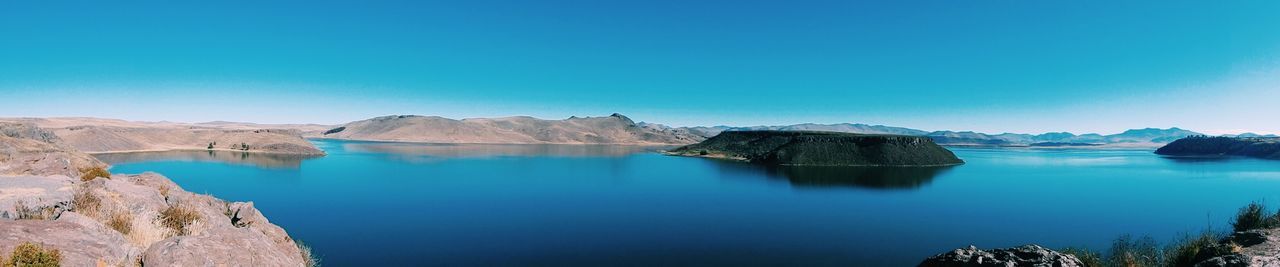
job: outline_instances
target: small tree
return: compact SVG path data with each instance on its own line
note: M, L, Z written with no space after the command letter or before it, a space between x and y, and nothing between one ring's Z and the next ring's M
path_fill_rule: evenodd
M209 143L209 146L208 144L207 149L211 149L210 150L214 148L214 143Z

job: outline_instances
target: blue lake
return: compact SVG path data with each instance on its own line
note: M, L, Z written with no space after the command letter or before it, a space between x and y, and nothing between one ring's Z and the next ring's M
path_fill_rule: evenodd
M985 248L1035 243L1051 247L1080 246L1104 249L1120 234L1150 235L1161 242L1209 227L1223 230L1239 207L1258 199L1274 205L1280 197L1280 161L1241 159L1175 159L1159 157L1146 150L951 149L968 164L947 168L770 168L707 159L664 156L653 152L658 148L614 146L442 145L312 140L330 155L310 158L219 152L171 152L98 155L114 165L112 173L161 172L188 190L236 201L253 201L270 220L313 248L327 266L435 265L640 266L669 265L913 266L927 256L972 244Z

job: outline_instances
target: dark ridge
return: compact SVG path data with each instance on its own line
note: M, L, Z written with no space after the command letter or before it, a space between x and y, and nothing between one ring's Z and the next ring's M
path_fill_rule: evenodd
M893 135L874 135L828 132L788 131L731 131L722 133L703 142L674 149L667 153L676 155L735 159L759 164L801 166L946 166L964 164L952 152L936 144L929 137Z
M1156 150L1155 153L1160 155L1175 156L1240 156L1267 159L1280 159L1280 138L1266 137L1223 137L1191 136L1174 141Z
M347 128L344 126L340 127L339 127L328 130L323 133L323 135L326 135L338 133L343 131Z

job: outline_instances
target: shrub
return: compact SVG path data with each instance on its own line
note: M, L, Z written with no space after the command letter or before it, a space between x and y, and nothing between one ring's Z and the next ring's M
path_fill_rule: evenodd
M94 195L90 189L86 187L80 187L74 194L72 200L72 210L88 216L92 216L96 215L101 206L101 199Z
M1235 220L1232 224L1233 230L1237 232L1265 228L1270 228L1278 226L1276 215L1266 211L1265 205L1256 201L1240 209L1236 216Z
M96 178L101 177L107 178L109 179L111 175L108 171L101 167L93 167L89 168L81 169L82 174L81 181L90 181Z
M60 266L60 262L62 258L59 250L50 248L47 249L42 246L28 242L24 242L16 247L10 256L8 261L4 262L3 266L20 266L43 267L49 267Z
M1100 253L1088 249L1083 247L1069 247L1060 251L1063 253L1075 256L1082 262L1084 267L1101 267L1105 266L1102 258L1101 257Z
M1198 263L1215 257L1227 255L1233 253L1232 246L1218 243L1219 236L1210 231L1205 231L1196 236L1187 236L1171 244L1168 249L1166 266L1173 266L1177 267L1186 266L1194 266Z
M310 267L315 267L320 266L320 259L314 255L311 248L300 241L295 240L295 244L296 244L305 262L305 266Z
M1144 236L1140 238L1134 238L1129 235L1122 235L1114 241L1108 255L1107 261L1110 266L1132 266L1136 267L1155 266L1163 262L1162 251L1157 248L1157 244L1154 239L1148 236Z
M109 227L121 233L122 234L127 235L132 232L132 217L126 213L115 213L108 219L107 224Z
M159 217L162 225L174 231L174 235L185 235L190 234L190 229L187 229L191 224L200 219L200 215L194 210L181 205L173 205L161 211Z
M40 220L53 219L55 211L53 207L48 206L38 207L32 207L26 206L24 202L18 201L14 206L17 220Z

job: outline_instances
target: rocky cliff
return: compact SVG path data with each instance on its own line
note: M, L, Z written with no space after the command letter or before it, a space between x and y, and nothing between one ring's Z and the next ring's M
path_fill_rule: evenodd
M60 143L60 139L29 125L0 125L0 166L0 221L0 254L6 255L22 244L31 243L59 251L59 262L65 266L304 266L314 263L307 249L296 242L281 228L272 224L249 202L227 202L210 196L190 193L159 174L89 176L81 179L80 169L106 166L90 156Z
M637 123L619 113L604 117L573 117L562 120L545 120L529 117L483 118L457 120L433 116L400 115L379 117L350 123L328 130L314 137L361 140L445 143L531 144L606 144L653 145L693 143L705 139L682 129L676 129L654 124Z
M1270 137L1218 137L1194 136L1176 140L1156 150L1155 154L1173 156L1241 156L1268 159L1280 159L1280 138Z
M918 266L923 267L956 267L1005 266L1033 266L1056 267L1085 267L1084 263L1074 255L1066 254L1044 248L1037 245L1026 245L1017 247L1001 249L981 250L973 246L959 249L927 258Z
M669 154L687 156L724 158L773 165L814 166L943 166L963 164L952 152L934 143L928 137L891 135L872 135L826 132L786 131L727 131L700 143L669 150Z

